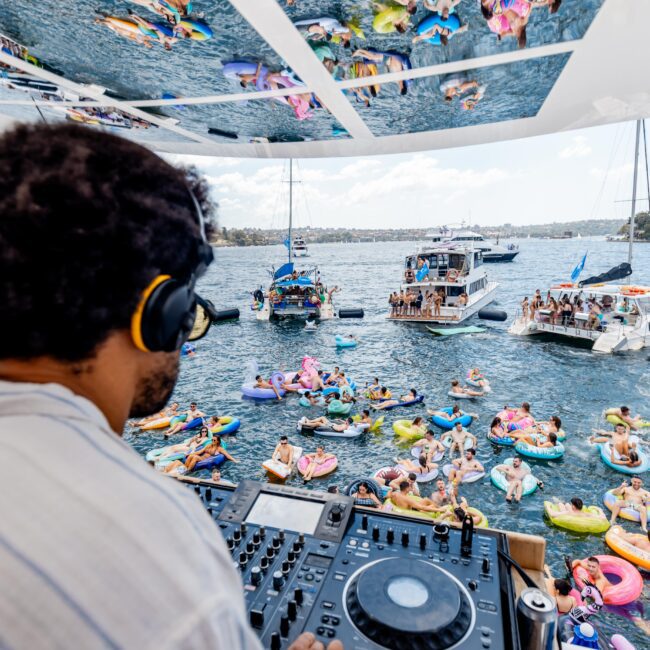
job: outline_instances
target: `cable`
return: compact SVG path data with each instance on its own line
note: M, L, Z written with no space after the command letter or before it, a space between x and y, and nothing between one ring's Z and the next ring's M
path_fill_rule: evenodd
M590 220L595 217L596 210L599 206L613 161L618 151L621 141L620 135L621 137L622 124L617 125L617 126L609 156L607 168L602 180L600 188L591 211Z
M644 152L646 171L647 194L649 207L649 213L650 211L650 176L648 166L648 152L646 134L645 124L645 120L642 120L643 137L644 145Z

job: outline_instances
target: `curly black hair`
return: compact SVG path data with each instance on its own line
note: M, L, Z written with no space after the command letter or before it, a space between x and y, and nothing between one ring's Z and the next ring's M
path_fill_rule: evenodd
M212 205L208 198L207 186L194 170L178 170L147 149L122 138L76 125L19 126L0 137L0 329L0 359L26 359L44 356L71 362L92 358L98 346L114 331L127 329L143 290L159 273L182 279L190 277L198 262L197 241L201 235L189 189L193 191L208 219L212 216Z

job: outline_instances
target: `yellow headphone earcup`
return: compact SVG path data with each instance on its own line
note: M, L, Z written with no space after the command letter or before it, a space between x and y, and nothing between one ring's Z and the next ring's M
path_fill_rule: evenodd
M143 292L141 298L135 311L132 316L131 323L131 335L134 345L140 350L146 352L152 351L146 346L144 342L142 324L144 311L148 301L154 291L164 283L172 279L170 275L159 275L151 281L151 282Z

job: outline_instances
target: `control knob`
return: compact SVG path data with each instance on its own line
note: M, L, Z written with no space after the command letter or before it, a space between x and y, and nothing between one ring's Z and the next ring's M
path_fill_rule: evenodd
M262 579L262 575L261 570L259 566L254 566L251 570L251 584L256 586L260 584Z
M305 538L304 533L299 533L298 540L298 544L299 542L300 546L303 546L305 542Z
M489 558L485 557L484 557L482 561L482 565L481 570L482 574L489 574L490 572L490 562Z
M262 556L260 560L260 567L263 571L267 569L269 564L269 560L266 556Z
M282 587L284 583L284 577L282 571L275 571L273 574L272 585L274 590L279 591Z
M404 546L408 546L409 542L409 533L407 530L403 530L401 536L401 544Z
M380 536L380 530L378 525L374 525L372 531L372 538L374 541L378 541Z
M278 531L278 535L277 535L281 543L284 542L285 538L285 532L282 528Z
M260 546L261 540L259 532L255 532L253 535L252 541L255 547L256 548Z
M235 542L235 543L239 543L241 539L242 535L240 530L235 530L232 536Z
M362 519L361 526L362 530L367 531L368 527L368 517L365 513L362 517Z
M282 567L281 568L282 572L286 577L290 571L290 564L288 560L284 560L282 563Z
M342 519L342 514L343 512L340 506L336 505L331 509L329 519L334 523L339 523Z
M294 541L292 549L296 557L301 553L302 548L301 544L297 541Z
M265 526L261 526L260 525L258 533L259 532L260 539L264 539L266 535L266 531Z
M423 532L420 536L419 541L420 548L423 550L426 548L427 539L427 535Z
M239 565L242 570L245 568L248 561L248 558L245 552L240 552L239 557Z
M282 643L280 635L278 632L274 632L271 636L270 645L270 650L281 650Z
M289 564L293 565L295 563L296 559L295 553L293 551L289 551L287 555L287 559L289 563Z
M389 527L389 528L386 535L386 539L389 544L392 544L394 541L394 531L392 527Z
M288 637L290 625L289 617L286 614L281 616L280 621L280 633L282 637Z
M302 588L297 587L294 591L293 595L294 599L299 606L302 605L303 601L303 593Z
M294 600L290 600L287 605L287 613L288 617L291 621L295 621L297 617L297 602Z
M227 547L229 551L232 551L234 549L235 545L234 541L231 537L227 537L226 540Z

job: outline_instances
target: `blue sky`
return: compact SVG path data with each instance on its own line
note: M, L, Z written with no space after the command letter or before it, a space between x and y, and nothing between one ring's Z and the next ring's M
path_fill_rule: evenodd
M631 198L634 137L634 122L500 143L404 155L298 160L293 173L302 183L295 189L294 215L298 226L372 228L425 227L456 224L464 221L482 225L533 224L594 218L623 218L629 216L630 204L614 202ZM220 206L219 222L224 227L285 227L287 223L288 185L281 182L289 164L283 160L219 158L172 156L174 161L196 164L207 176ZM642 157L638 196L646 197L644 161ZM648 209L645 200L638 209Z

